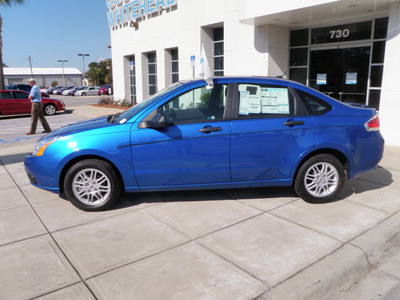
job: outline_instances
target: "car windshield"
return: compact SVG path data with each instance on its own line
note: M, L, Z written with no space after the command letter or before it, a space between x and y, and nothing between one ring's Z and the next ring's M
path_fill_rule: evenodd
M117 115L116 114L114 118L110 118L111 122L119 123L122 124L133 117L134 116L139 112L145 108L151 105L158 100L163 96L168 93L178 88L184 84L178 82L166 88L152 96L151 98L134 106L121 114Z

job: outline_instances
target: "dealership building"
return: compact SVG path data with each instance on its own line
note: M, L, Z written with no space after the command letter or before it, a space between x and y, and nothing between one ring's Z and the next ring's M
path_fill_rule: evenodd
M114 89L115 99L126 99L135 104L149 98L152 94L177 81L198 76L201 48L203 44L213 75L278 76L300 82L344 102L353 102L370 105L380 111L381 128L387 144L400 146L400 124L397 120L400 109L400 0L283 0L279 1L237 0L105 0L108 10L107 17L111 33Z

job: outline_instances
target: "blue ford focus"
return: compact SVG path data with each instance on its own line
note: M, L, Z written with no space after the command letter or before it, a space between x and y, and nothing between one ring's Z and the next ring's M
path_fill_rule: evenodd
M71 125L56 130L40 139L32 154L25 158L25 169L32 184L40 188L65 195L75 206L88 211L104 210L113 205L123 192L136 192L182 190L239 188L269 186L293 186L298 195L305 200L312 203L327 202L334 199L342 190L344 182L374 169L382 158L384 141L379 131L379 118L375 109L364 106L341 103L325 95L298 83L278 78L236 77L213 78L214 85L211 89L204 80L190 80L177 83L123 113Z

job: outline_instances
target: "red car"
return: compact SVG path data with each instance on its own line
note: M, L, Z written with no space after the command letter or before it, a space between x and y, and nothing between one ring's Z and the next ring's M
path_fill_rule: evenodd
M106 86L101 86L98 92L98 95L111 95L113 93L113 89L112 85L104 85Z
M0 115L31 114L31 102L28 97L29 93L25 91L17 90L5 90L0 92ZM44 98L42 99L43 107L43 111L45 115L54 115L58 111L65 111L65 105L63 101L54 99Z

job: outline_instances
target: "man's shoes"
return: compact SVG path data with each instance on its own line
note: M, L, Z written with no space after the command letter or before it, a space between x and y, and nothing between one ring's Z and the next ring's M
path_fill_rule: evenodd
M27 131L26 135L32 135L36 133L28 132Z
M44 133L50 133L51 131L52 130L46 131L47 130L41 132Z

